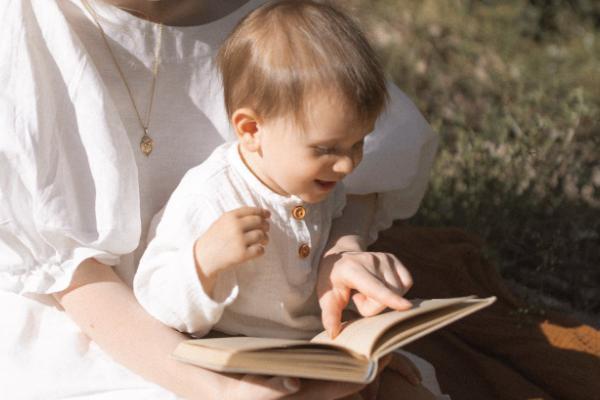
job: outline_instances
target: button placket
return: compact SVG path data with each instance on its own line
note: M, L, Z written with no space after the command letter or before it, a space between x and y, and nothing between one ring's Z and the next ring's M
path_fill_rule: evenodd
M291 222L297 229L297 240L298 238L297 246L296 257L307 262L311 252L311 237L305 218L307 217L308 211L304 205L301 204L293 206L290 213L292 217Z

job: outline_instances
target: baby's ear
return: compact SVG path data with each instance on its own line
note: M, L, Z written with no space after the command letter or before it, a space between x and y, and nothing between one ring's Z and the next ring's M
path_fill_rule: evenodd
M247 151L254 152L258 151L260 148L260 129L257 115L252 109L246 108L242 108L234 111L232 115L231 120L233 126L237 137L240 143Z

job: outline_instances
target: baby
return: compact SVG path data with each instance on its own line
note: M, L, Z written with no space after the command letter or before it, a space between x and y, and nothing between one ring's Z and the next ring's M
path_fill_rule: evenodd
M283 1L265 4L243 19L221 47L217 59L222 78L227 112L238 140L221 146L202 164L188 171L166 205L155 234L141 260L134 284L135 293L143 307L156 318L177 330L201 336L214 329L227 334L295 338L310 338L323 329L316 292L317 268L329 236L332 220L340 216L345 205L345 194L342 180L360 164L365 137L373 130L375 121L385 107L387 96L384 75L373 51L355 24L346 16L329 6L309 1Z

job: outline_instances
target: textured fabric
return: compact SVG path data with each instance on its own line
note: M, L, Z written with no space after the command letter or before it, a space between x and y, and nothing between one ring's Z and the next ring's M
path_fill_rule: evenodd
M150 133L155 142L155 150L148 159L138 149L142 132L130 99L97 29L75 0L50 1L30 0L4 3L3 45L0 107L2 140L0 158L2 205L0 209L0 248L7 256L0 267L0 288L20 293L50 293L65 289L81 260L92 257L111 265L118 265L121 274L130 281L142 250L138 245L150 221L186 170L199 163L219 144L232 137L225 114L220 83L213 64L215 49L238 18L261 2L251 2L223 22L185 28L165 27L156 99L150 121ZM409 217L415 212L424 193L437 142L428 125L409 99L393 85L389 85L392 100L388 110L377 122L375 131L366 138L363 162L345 182L349 194L380 192L375 221L369 234L369 241L374 241L379 230L389 227L394 219ZM93 2L132 91L138 110L146 110L158 27L115 8Z
M332 220L341 215L345 204L343 184L338 184L325 200L314 204L305 203L297 196L285 196L275 193L256 178L241 159L236 141L219 146L207 160L187 173L158 217L156 232L141 259L134 281L134 291L140 303L154 317L177 330L203 336L212 329L234 335L294 338L310 338L323 329L320 320L320 310L315 292L318 264L328 238ZM219 274L212 297L207 294L198 280L193 255L193 243L225 212L248 206L266 209L271 212L269 238L263 255ZM298 205L306 209L304 218L299 221L291 213ZM298 249L302 245L308 245L311 251L307 257L300 257Z
M219 44L242 16L263 2L252 0L231 15L209 24L187 27L164 27L156 95L150 121L150 133L156 145L150 157L145 157L138 148L142 132L126 90L98 30L78 0L4 0L0 2L0 182L0 384L0 398L21 399L78 397L145 398L150 389L168 399L173 396L146 382L115 363L83 335L48 294L68 287L74 271L82 260L92 257L115 267L118 274L130 285L134 274L152 216L158 212L186 171L202 162L219 145L233 137L225 114L220 83L212 61ZM393 196L403 200L397 204L387 203L388 210L378 209L378 227L389 225L392 219L414 213L422 195L437 139L412 103L391 84L392 102L365 145L365 159L347 186L350 193L382 192L381 199ZM131 89L135 102L144 119L148 103L158 26L98 1L91 0Z
M409 345L406 349L423 357L435 366L439 382L443 390L455 399L473 400L486 399L505 400L552 399L591 400L600 399L600 331L563 314L550 312L545 316L525 315L517 311L526 304L512 294L494 267L482 257L481 240L459 229L395 226L382 234L372 250L395 253L414 276L415 285L409 293L411 297L449 297L475 294L482 297L494 295L498 298L494 305Z

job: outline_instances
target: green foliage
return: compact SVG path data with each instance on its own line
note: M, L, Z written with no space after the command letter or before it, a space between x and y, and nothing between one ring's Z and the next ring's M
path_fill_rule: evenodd
M455 1L433 0L373 1L355 0L340 2L360 18L392 78L416 103L440 136L441 144L428 193L414 222L418 224L462 227L482 236L488 245L488 254L504 276L535 305L600 315L600 59L599 3L582 0L524 1Z

